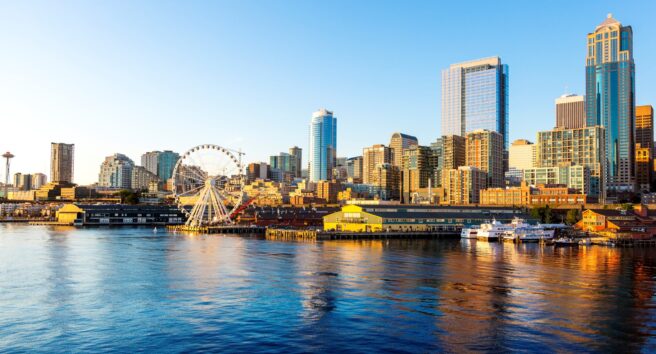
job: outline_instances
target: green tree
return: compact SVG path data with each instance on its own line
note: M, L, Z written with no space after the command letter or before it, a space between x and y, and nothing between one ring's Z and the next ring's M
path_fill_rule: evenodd
M574 209L569 209L566 215L566 223L569 225L573 225L577 223L581 218L579 211L580 210Z
M136 192L128 190L122 190L118 192L118 194L121 199L121 203L124 204L134 205L139 203L140 192Z
M544 208L544 216L542 222L547 224L552 223L553 219L553 215L552 210L547 204Z

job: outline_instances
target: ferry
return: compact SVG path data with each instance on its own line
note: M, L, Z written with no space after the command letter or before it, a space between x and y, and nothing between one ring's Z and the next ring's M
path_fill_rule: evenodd
M481 224L477 231L476 236L477 240L494 241L498 241L502 236L506 232L514 230L514 225L512 224L505 225L500 222L493 220L492 222L488 223Z

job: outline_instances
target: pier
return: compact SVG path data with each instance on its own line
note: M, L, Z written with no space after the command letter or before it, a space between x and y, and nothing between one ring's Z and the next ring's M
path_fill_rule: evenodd
M233 225L211 226L203 226L197 227L182 225L171 225L167 226L167 230L173 232L187 232L207 234L264 234L266 229L265 227L253 225Z
M395 239L424 239L447 238L459 238L461 232L457 231L401 231L379 232L357 232L335 231L304 230L267 228L265 235L267 239L278 240L308 240L312 241L323 240L372 240Z

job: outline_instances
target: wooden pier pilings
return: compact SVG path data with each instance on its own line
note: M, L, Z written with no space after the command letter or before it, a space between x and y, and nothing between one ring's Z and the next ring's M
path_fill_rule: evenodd
M458 238L460 234L458 231L403 231L381 232L357 232L305 230L287 229L267 228L265 235L267 239L288 240L308 240L312 241L319 240L370 240L393 239L420 239L443 238Z

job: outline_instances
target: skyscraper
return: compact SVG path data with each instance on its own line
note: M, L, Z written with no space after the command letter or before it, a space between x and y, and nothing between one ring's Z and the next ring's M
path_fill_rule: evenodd
M57 183L73 183L74 159L74 144L56 143L51 143L51 181Z
M520 170L531 168L535 167L536 151L536 145L529 141L525 139L516 139L511 145L509 151L509 167Z
M587 35L586 79L586 126L592 126L599 125L605 128L606 140L605 158L607 187L611 191L633 191L635 184L634 155L635 71L633 55L632 30L630 26L624 26L610 15L591 33Z
M418 146L418 141L416 137L401 133L397 132L392 135L389 146L391 150L391 161L392 165L402 168L403 154L404 150L412 146Z
M555 100L556 110L556 127L561 127L567 129L573 129L585 127L586 123L585 110L585 97L583 96L570 94L572 95L563 95Z
M490 57L451 65L449 69L442 71L442 108L441 135L458 135L464 137L467 133L480 129L485 129L502 134L505 150L508 146L508 87L509 73L508 66L501 63L500 57Z
M336 129L337 122L332 112L322 108L312 114L312 118L310 126L309 167L309 180L313 182L332 179L332 171L336 164Z

